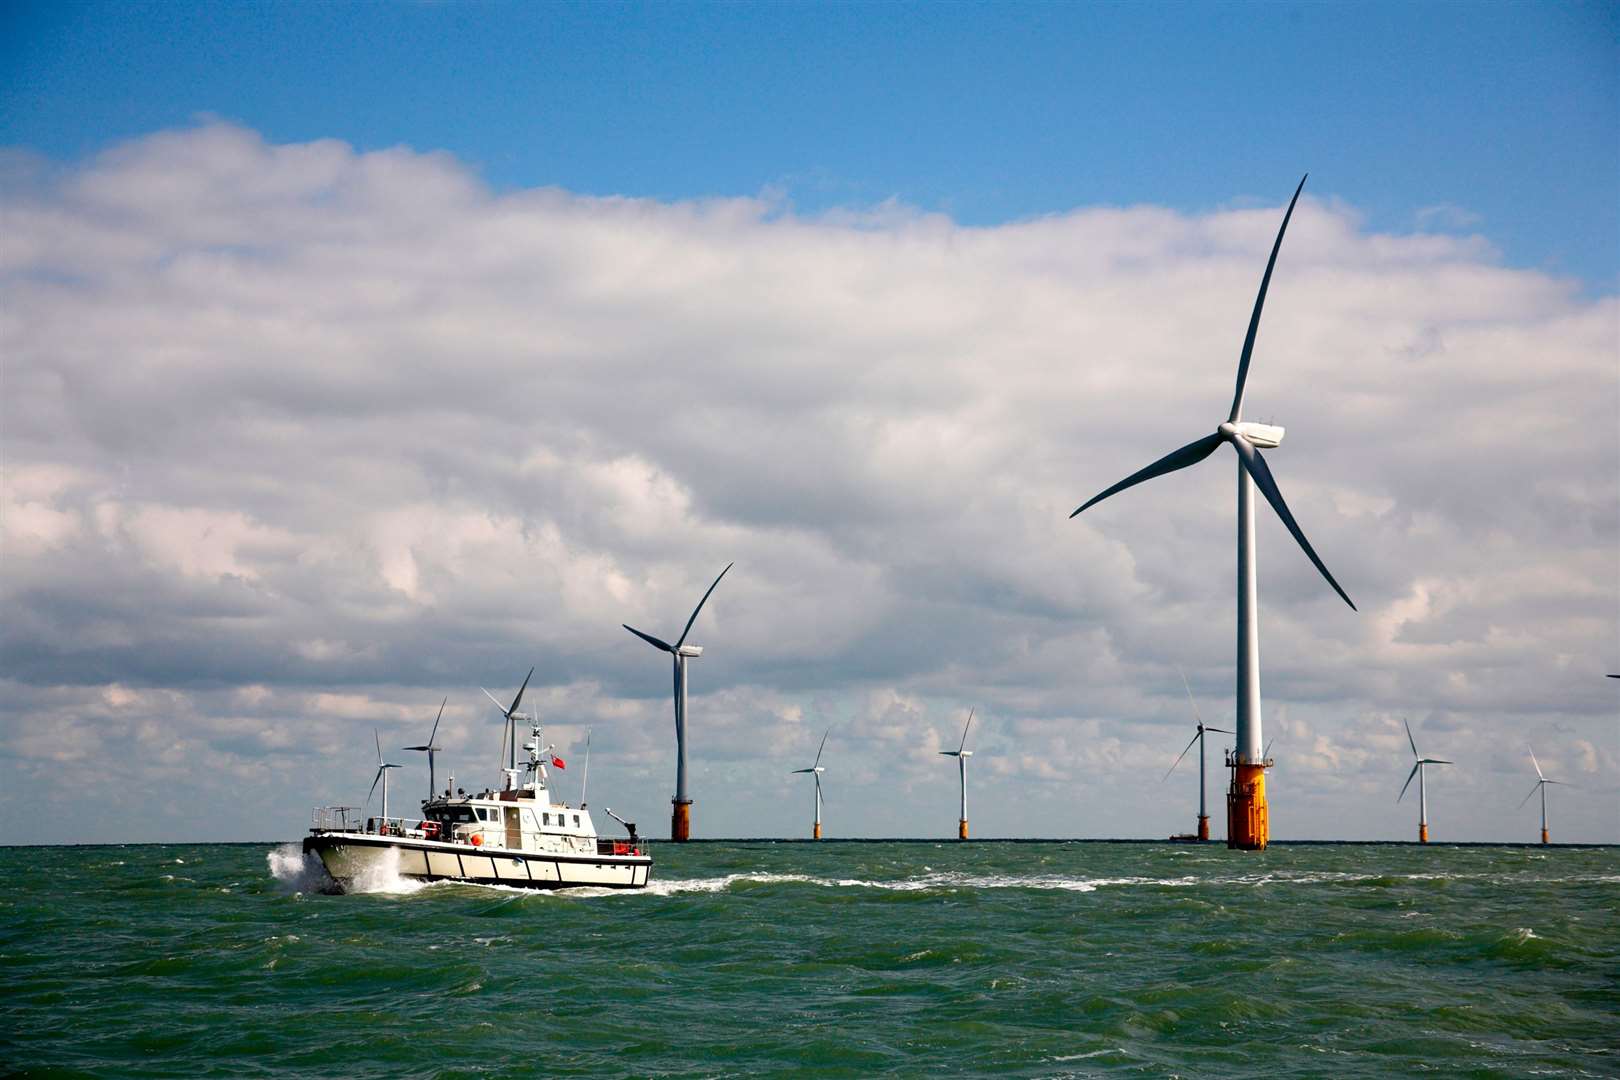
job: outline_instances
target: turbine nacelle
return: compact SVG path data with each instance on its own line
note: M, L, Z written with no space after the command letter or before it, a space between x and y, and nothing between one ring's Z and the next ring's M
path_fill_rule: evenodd
M1285 433L1285 427L1252 422L1240 422L1232 424L1222 424L1220 429L1225 432L1228 428L1240 435L1256 448L1265 449L1275 448L1280 445Z
M673 650L676 654L685 657L695 658L703 656L703 647L699 646L682 644Z

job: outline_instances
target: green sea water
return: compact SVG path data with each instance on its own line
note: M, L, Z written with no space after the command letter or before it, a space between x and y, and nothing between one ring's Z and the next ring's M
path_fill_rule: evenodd
M1260 852L1136 843L734 843L655 845L655 887L640 893L536 894L484 887L395 883L367 895L323 895L294 845L193 845L0 849L0 966L5 984L0 1070L40 1076L742 1076L746 1075L1387 1077L1420 1074L1515 1077L1620 1075L1620 852L1615 849L1297 845Z

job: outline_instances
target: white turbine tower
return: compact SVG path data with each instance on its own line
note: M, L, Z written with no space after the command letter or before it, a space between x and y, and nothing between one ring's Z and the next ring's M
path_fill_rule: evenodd
M380 735L374 727L374 740L376 744L378 768L366 801L369 805L369 800L376 791L378 780L382 782L382 805L379 832L385 834L389 831L388 820L388 770L401 768L404 766L385 762L380 750Z
M447 702L447 696L442 703L431 732L430 737L426 744L401 749L409 751L426 752L430 775L430 781L429 800L436 796L435 757L443 748L434 744L437 729Z
M1195 715L1196 731L1192 738L1162 779L1161 783L1168 779L1195 742L1199 744L1200 753L1199 790L1200 796L1196 835L1199 841L1209 841L1210 835L1206 806L1205 755L1204 738L1206 732L1233 733L1226 729L1204 726L1184 674L1181 673L1182 681Z
M1532 749L1530 755L1538 776L1537 784L1519 805L1520 808L1540 791L1541 797L1541 844L1549 844L1549 834L1547 822L1546 801L1545 790L1547 785L1557 785L1566 786L1565 782L1546 778L1539 766Z
M1428 833L1426 791L1424 773L1424 766L1428 764L1454 764L1450 761L1441 759L1430 759L1421 757L1417 749L1408 723L1403 717L1403 721L1415 761L1412 771L1408 776L1397 801L1401 801L1414 776L1418 779L1420 808L1419 835L1419 842L1426 844L1428 840Z
M821 775L825 770L819 764L827 737L830 732L830 726L823 736L813 767L794 770L789 774L812 774L814 781L814 819L812 839L817 840L821 839L822 790L821 785Z
M1263 755L1258 644L1257 593L1253 499L1256 485L1314 565L1351 608L1355 607L1320 559L1293 518L1259 449L1279 446L1285 429L1241 420L1246 381L1264 301L1283 236L1305 181L1303 177L1285 214L1262 279L1241 354L1233 402L1227 419L1212 433L1169 454L1098 494L1071 514L1071 518L1108 497L1147 480L1194 465L1212 454L1222 443L1230 443L1238 457L1238 520L1236 746L1227 763L1233 773L1228 795L1228 847L1254 850L1265 849L1270 835L1264 775L1268 762Z
M624 624L625 629L658 649L671 654L673 661L673 689L677 750L677 770L676 791L672 801L671 840L685 842L690 836L690 809L692 802L687 793L686 740L685 718L686 714L687 684L686 661L703 655L703 647L685 644L686 638L704 604L734 563L730 563L717 577L692 613L680 637L674 645Z
M502 749L503 766L502 770L506 778L505 787L509 790L516 788L516 778L521 770L517 761L516 723L538 718L537 712L533 714L520 713L518 709L534 670L532 666L510 706L504 706L485 688L479 687L502 713L504 722Z
M959 825L958 840L968 840L968 819L966 809L966 796L965 773L966 759L972 756L973 752L965 750L965 740L975 711L972 708L965 724L958 751L939 751L940 755L957 757L959 767Z

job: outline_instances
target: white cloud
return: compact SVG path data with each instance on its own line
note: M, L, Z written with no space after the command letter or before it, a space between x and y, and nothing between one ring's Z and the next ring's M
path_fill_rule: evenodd
M833 723L829 798L844 832L951 832L953 773L937 754L976 705L975 834L1162 834L1191 826L1187 778L1155 783L1191 730L1175 664L1185 666L1208 721L1231 711L1233 466L1227 454L1065 520L1084 498L1223 420L1253 293L1279 218L1275 206L1188 216L1153 207L1089 209L987 229L889 203L800 218L771 198L670 203L539 190L494 194L452 158L398 149L363 155L336 141L276 147L243 128L214 124L137 140L7 197L0 346L4 354L4 752L14 760L3 800L42 797L97 739L132 739L128 805L163 802L177 776L220 776L220 799L250 796L235 835L299 829L306 804L367 783L372 725L394 743L419 740L446 693L445 734L470 773L499 743L477 684L507 693L537 663L534 694L572 755L594 725L592 787L655 821L673 778L667 662L618 626L675 636L720 566L738 561L692 633L709 650L693 668L693 755L700 832L799 832L804 812L782 780ZM1249 415L1287 424L1288 441L1269 458L1298 519L1362 611L1347 612L1269 516L1261 523L1262 643L1269 733L1277 735L1279 835L1328 835L1354 819L1375 835L1406 835L1405 809L1384 808L1405 773L1400 715L1460 762L1443 789L1480 837L1516 834L1497 790L1522 780L1522 757L1485 748L1531 741L1584 777L1562 835L1615 840L1614 681L1617 633L1616 299L1584 299L1571 282L1502 266L1484 238L1369 233L1351 206L1306 198L1296 212L1269 297L1250 384Z

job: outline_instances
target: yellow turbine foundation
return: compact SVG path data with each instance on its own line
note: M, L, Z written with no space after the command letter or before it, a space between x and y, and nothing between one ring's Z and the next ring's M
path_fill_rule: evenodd
M686 842L690 836L690 816L691 800L682 801L672 800L671 840L677 842Z
M1197 836L1199 841L1204 842L1210 840L1209 819L1208 815L1199 815L1198 820Z
M1420 823L1419 832L1419 842L1425 844L1429 842L1428 833L1428 827L1426 823Z
M1228 797L1228 848L1246 850L1265 850L1269 841L1268 809L1265 791L1265 769L1263 765L1238 763L1232 766L1232 779Z
M821 823L817 822L813 824L813 839L818 840L822 838L822 830Z
M968 820L964 818L959 820L959 829L958 840L967 840L969 837L969 827Z

